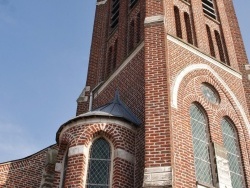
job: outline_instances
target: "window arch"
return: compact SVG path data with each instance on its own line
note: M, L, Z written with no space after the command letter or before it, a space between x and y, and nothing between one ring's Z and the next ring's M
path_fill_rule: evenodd
M223 138L224 147L225 147L227 151L227 155L229 162L230 175L231 177L232 186L236 188L237 187L241 188L245 187L244 185L244 181L243 177L241 160L240 153L236 131L234 127L233 123L226 118L223 118L221 123Z
M137 32L136 39L136 43L139 43L141 39L141 17L140 13L138 13L136 19L136 23L137 21L136 26L137 24L137 29L136 34Z
M110 144L103 138L98 138L98 139L94 141L91 147L89 157L88 171L86 185L87 188L98 188L96 187L109 188L110 186L110 171L111 155L111 151Z
M116 69L117 65L117 56L118 46L118 42L116 38L114 45L114 52L113 56L112 71L114 71Z
M223 48L223 46L222 42L221 37L218 31L215 30L214 32L215 34L216 41L218 48L220 59L221 61L225 63L225 56Z
M135 26L135 22L133 19L130 23L129 28L129 53L132 49L133 51L134 45L134 36Z
M210 51L211 56L215 57L215 53L213 41L210 28L207 24L206 27L206 28L209 45Z
M209 140L208 127L207 118L202 109L196 104L192 104L190 108L191 125L192 133L193 146L195 163L195 168L196 180L201 183L204 183L209 185L213 185L213 181L211 163L210 159L209 146Z
M113 46L109 47L107 59L106 70L106 76L108 77L111 73L111 72L112 66L111 68L112 64L111 66L112 61L112 57L113 51L112 47Z
M189 14L186 12L184 14L185 25L186 27L187 39L188 43L193 44L193 38L191 23Z
M176 6L174 6L174 12L175 18L176 32L177 37L182 38L182 30L181 26L180 13L179 8Z

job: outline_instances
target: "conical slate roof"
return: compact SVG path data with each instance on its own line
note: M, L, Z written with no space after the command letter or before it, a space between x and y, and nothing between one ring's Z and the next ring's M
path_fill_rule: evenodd
M92 111L92 113L96 113L101 112L108 114L115 117L119 117L131 122L135 124L136 125L140 125L141 123L141 122L132 112L124 103L120 100L119 93L120 92L116 91L115 97L111 102L104 105Z

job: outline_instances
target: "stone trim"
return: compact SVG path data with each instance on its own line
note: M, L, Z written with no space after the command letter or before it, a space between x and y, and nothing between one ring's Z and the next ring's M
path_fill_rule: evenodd
M97 6L101 5L106 4L107 0L104 0L96 3Z
M222 69L238 78L242 79L242 75L233 69L224 64L220 63L222 62L217 61L209 56L203 53L197 49L181 41L170 35L167 35L167 39L172 42L173 42L178 45L193 53L198 56L207 61Z
M143 187L146 188L159 188L169 186L173 185L172 184L172 170L171 166L166 166L164 167L153 167L145 168L144 174L144 178Z
M250 64L246 64L248 65L245 65L245 70L250 70Z
M144 46L144 42L142 42L133 52L119 67L108 79L108 80L104 82L106 83L102 83L104 84L96 91L98 92L95 92L94 97L95 99L98 95L98 94L104 90L116 76L119 75L119 74L128 64L137 54L138 53L139 53Z
M86 156L87 152L88 152L86 147L83 145L77 145L79 146L70 147L68 151L68 157L75 156L73 155L78 155L82 154Z
M61 163L56 163L55 166L55 171L57 172L61 172L63 168L63 164Z
M114 158L120 158L125 160L129 162L134 164L135 163L135 159L134 155L122 149L118 148L116 150L115 148L114 154Z
M144 23L144 25L155 23L163 22L164 20L164 16L162 15L158 15L156 16L146 17Z
M230 88L225 82L218 74L217 72L212 69L209 65L205 64L192 64L194 65L190 65L185 68L177 75L173 84L172 83L171 92L171 106L176 109L178 108L178 91L181 83L185 76L192 72L192 71L199 70L206 70L210 71L217 80L221 83L224 88L229 94L232 98L236 105L243 119L244 123L248 130L249 136L250 134L250 124L246 114L242 106L233 92Z
M84 102L88 101L88 96L86 96L86 92L89 92L90 90L90 86L86 86L82 91L80 95L77 100L77 102Z

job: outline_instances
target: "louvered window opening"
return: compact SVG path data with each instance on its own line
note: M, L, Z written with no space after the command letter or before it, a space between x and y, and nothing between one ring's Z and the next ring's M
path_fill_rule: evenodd
M91 148L90 154L88 171L87 184L86 188L109 188L110 186L110 173L111 155L111 151L109 143L103 138L100 138L95 141L94 142Z
M117 25L119 21L119 15L120 1L118 0L112 0L111 16L111 28L115 28Z
M213 0L202 0L203 12L207 15L215 19L216 19L216 15L215 8Z
M130 8L134 7L134 5L139 1L137 0L130 0Z
M209 150L209 142L207 130L207 121L205 116L201 110L197 105L193 104L192 103L190 110L191 121L192 135L193 145L195 164L195 168L196 180L200 183L209 185L213 186L212 176L212 172L210 159Z
M231 179L232 185L233 188L243 188L245 187L243 182L242 167L241 161L240 159L240 155L237 138L236 133L233 127L233 126L228 120L224 119L223 119L221 124L222 126L223 140L224 146L228 152L227 155L229 162L229 166Z

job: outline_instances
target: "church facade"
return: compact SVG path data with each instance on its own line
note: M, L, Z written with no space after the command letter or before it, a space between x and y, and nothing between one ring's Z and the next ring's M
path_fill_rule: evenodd
M0 164L0 187L7 188L47 188L51 187L56 188L143 188L250 188L250 68L244 47L232 0L97 0L93 34L86 85L77 101L76 117L66 122L60 126L56 134L56 144L25 158Z

